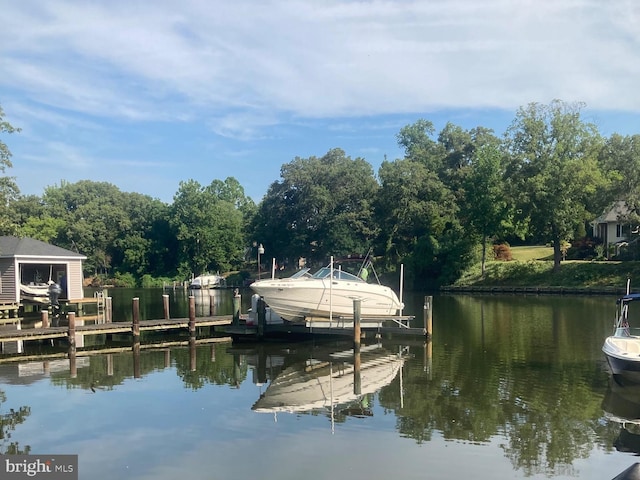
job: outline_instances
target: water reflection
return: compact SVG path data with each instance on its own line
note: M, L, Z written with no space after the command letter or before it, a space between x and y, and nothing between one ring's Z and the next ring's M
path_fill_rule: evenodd
M360 353L354 353L352 349L334 352L328 351L315 351L312 357L305 359L283 369L278 368L275 377L270 378L270 384L251 409L259 413L298 413L318 411L334 413L335 408L342 412L365 416L370 416L371 412L368 406L368 395L375 393L392 382L399 373L404 361L402 352L396 353L390 351L378 344L363 347ZM273 369L269 370L267 377L273 374Z
M620 430L618 435L612 444L618 451L628 453L640 454L640 385L632 383L625 383L620 379L615 379L612 377L607 391L603 400L602 407L605 417L608 421L620 426Z
M459 476L453 461L437 458L444 450L469 453L474 460L485 459L496 478L530 477L569 478L600 470L600 478L611 478L624 467L602 468L625 455L640 453L637 431L640 414L640 386L607 385L608 375L600 347L610 328L609 299L579 298L446 297L434 299L434 343L384 338L377 344L363 346L359 360L353 353L351 342L326 342L245 344L212 338L155 338L163 343L152 345L148 337L136 346L129 336L108 339L90 349L77 349L74 368L66 351L51 351L39 358L39 349L27 349L30 359L0 358L0 380L5 400L3 412L21 412L19 417L0 412L3 428L14 444L2 443L3 450L31 448L39 454L49 446L34 432L47 426L54 434L59 427L55 418L65 418L64 431L55 444L60 452L75 453L82 447L72 439L90 437L94 447L109 438L142 435L138 448L139 459L126 457L129 465L156 464L185 457L200 444L207 447L196 465L218 452L232 453L226 446L241 438L242 452L251 451L252 461L267 465L274 449L264 449L265 442L289 446L293 435L296 442L314 444L314 451L335 455L337 441L362 442L364 450L379 447L381 438L386 450L402 453L402 461L390 456L384 460L410 478L420 478L426 468L441 468L434 478ZM301 460L305 468L323 470L321 453ZM167 422L173 428L171 442L154 443ZM339 435L327 435L328 419L341 425ZM86 424L97 415L99 427L86 432ZM226 465L224 455L216 457L216 468ZM293 473L297 460L292 455L287 464ZM417 308L422 309L422 296L418 296ZM143 434L154 425L148 437Z

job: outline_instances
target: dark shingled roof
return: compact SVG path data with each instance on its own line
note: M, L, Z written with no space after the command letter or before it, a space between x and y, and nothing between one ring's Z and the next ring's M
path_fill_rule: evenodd
M32 256L51 257L76 257L80 259L86 258L84 255L31 238L22 238L10 236L0 236L0 257Z

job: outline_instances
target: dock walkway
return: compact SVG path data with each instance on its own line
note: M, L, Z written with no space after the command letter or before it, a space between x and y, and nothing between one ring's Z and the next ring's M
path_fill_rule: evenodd
M58 327L34 328L5 331L0 331L0 342L42 340L69 337L69 326L60 326ZM135 325L129 322L115 322L113 323L103 323L75 326L74 333L79 336L120 333L134 333ZM139 321L139 331L164 331L190 328L190 318L179 318L177 319L147 320ZM194 322L195 327L218 326L229 325L233 322L231 314L225 316L203 317L197 317Z

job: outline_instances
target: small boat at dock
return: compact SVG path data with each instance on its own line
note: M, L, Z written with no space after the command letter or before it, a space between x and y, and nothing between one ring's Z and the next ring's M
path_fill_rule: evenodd
M202 274L192 279L189 285L189 289L206 289L217 288L221 287L224 281L224 277L220 275L216 274Z
M613 376L620 376L632 381L640 383L640 336L636 333L640 333L640 329L631 327L629 321L629 307L631 303L640 299L640 293L629 293L618 299L616 303L616 313L614 331L612 335L606 338L602 348Z

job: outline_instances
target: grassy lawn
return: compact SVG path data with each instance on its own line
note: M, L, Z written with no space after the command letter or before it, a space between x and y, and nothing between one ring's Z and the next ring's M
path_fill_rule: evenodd
M531 260L553 260L553 247L549 246L516 246L511 248L512 256L514 260L525 262Z
M467 269L454 284L460 286L537 286L586 287L596 288L601 287L625 287L627 279L631 279L633 284L640 284L640 262L634 261L619 262L615 261L562 261L559 271L553 273L553 247L541 246L524 246L522 247L511 247L513 261L487 261L485 276L481 274L480 264L474 265Z

